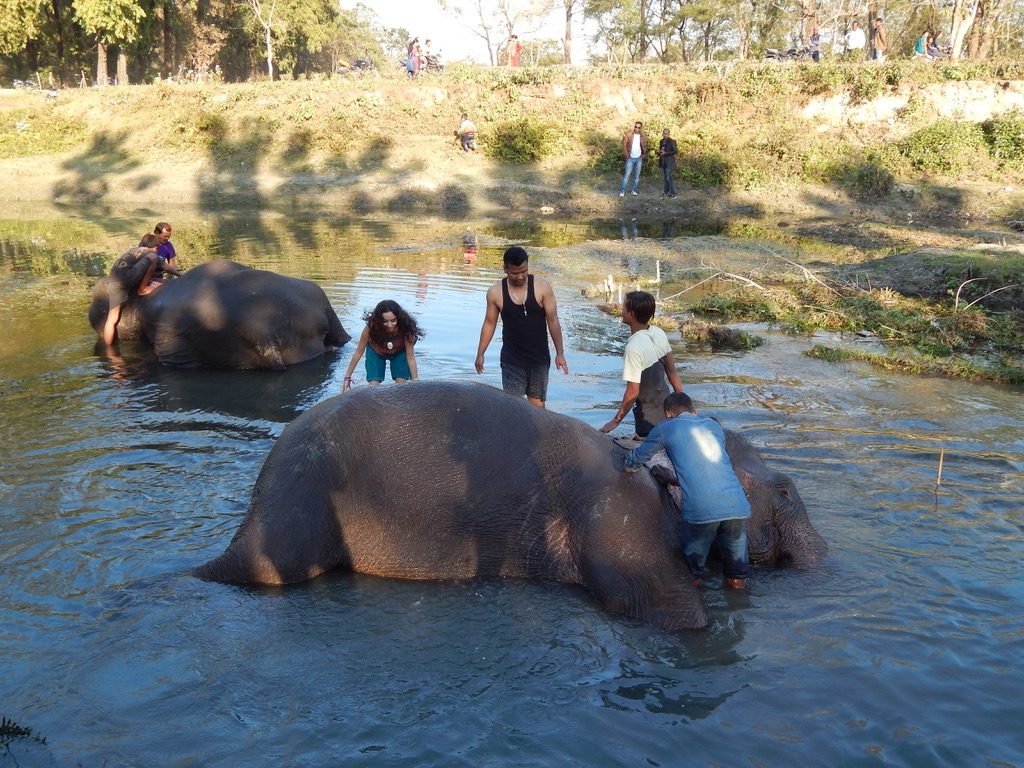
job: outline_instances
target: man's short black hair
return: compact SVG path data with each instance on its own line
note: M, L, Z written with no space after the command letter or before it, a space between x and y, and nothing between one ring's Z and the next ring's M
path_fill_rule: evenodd
M694 410L691 398L683 392L674 392L667 395L663 402L663 411L674 416L684 412L691 412Z
M503 262L504 266L519 266L527 262L528 258L528 252L521 246L513 246L504 251Z
M648 323L655 313L656 303L655 297L650 293L643 291L631 291L624 295L624 307L630 311L638 322L643 323Z

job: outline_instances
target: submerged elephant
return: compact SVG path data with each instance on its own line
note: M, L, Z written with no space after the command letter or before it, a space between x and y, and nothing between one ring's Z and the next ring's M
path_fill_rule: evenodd
M538 408L494 388L480 384L435 381L359 390L321 402L288 425L267 457L255 485L247 516L223 554L195 570L200 578L231 583L283 584L304 581L337 567L379 576L412 579L532 578L582 585L608 610L673 630L706 626L708 615L678 547L678 514L663 487L650 473L623 473L624 451L606 436L577 419ZM818 538L797 498L780 499L766 486L753 496L751 527L758 531L759 561L812 561L811 553L790 551Z
M278 369L311 359L343 345L350 339L323 290L311 281L283 276L272 272L253 269L228 260L219 260L195 267L147 296L132 295L124 307L117 327L119 339L150 343L162 363L179 366L242 369ZM101 335L108 308L108 277L97 282L89 312L90 324Z

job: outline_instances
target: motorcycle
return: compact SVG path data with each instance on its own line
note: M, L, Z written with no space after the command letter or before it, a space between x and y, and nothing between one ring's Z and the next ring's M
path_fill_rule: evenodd
M767 60L796 61L813 60L813 51L805 45L801 47L793 47L785 50L781 49L769 48L765 49L764 58Z

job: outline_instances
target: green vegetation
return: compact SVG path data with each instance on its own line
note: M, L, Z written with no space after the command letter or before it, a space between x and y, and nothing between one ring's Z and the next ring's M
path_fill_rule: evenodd
M816 345L813 355L822 359L863 359L889 368L1007 382L1024 382L1024 310L1020 307L1024 288L1024 258L1018 254L1005 256L990 270L973 254L953 254L941 258L942 268L934 270L936 299L909 298L888 287L867 289L834 281L808 279L798 284L773 282L769 284L740 280L733 289L716 292L689 307L695 314L719 318L765 322L797 334L823 330L876 337L889 349L886 353ZM889 278L898 277L891 265Z

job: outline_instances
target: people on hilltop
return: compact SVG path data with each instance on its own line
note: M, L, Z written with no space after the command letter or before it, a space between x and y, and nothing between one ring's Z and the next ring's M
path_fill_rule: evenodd
M928 58L928 48L931 41L931 34L929 30L922 33L915 43L913 54L913 58Z
M505 277L487 290L485 316L481 331L475 363L476 373L484 373L484 354L493 337L500 316L502 324L502 344L500 360L503 389L540 407L545 406L551 360L548 342L549 334L555 350L555 364L565 375L569 372L563 349L563 340L554 291L548 280L529 274L528 252L520 246L512 246L505 251L503 258Z
M864 30L860 28L858 21L855 20L851 22L850 28L846 33L844 40L845 53L848 58L852 58L861 55L866 45L866 36Z
M519 67L521 63L521 57L523 46L516 34L512 34L507 44L508 54L508 62L510 67Z
M374 386L383 383L389 364L392 379L398 384L416 380L418 375L414 346L425 334L419 327L415 319L393 300L383 300L371 311L364 315L365 324L344 376L342 392L347 392L352 387L354 370L365 352L365 367L367 383Z
M675 200L677 196L674 184L674 175L678 150L676 141L670 137L670 129L665 128L657 150L659 166L662 170L664 185L662 197L669 197Z
M620 187L619 197L624 197L632 175L632 187L631 194L634 196L638 195L639 180L642 168L643 158L647 155L648 149L647 141L642 131L643 123L637 120L634 124L632 131L628 132L623 136L622 147L624 158L624 173Z
M459 139L462 151L467 153L476 151L476 138L477 128L474 122L470 120L467 113L463 112L461 115L460 125L456 132Z
M707 560L712 546L717 543L722 559L726 587L742 590L749 575L749 562L746 525L751 513L750 504L736 475L725 446L725 434L720 424L712 418L698 415L689 396L676 391L665 398L662 407L665 417L650 433L641 445L629 452L625 460L624 471L636 472L661 449L665 450L674 468L681 493L681 533L683 553L695 584L699 584L705 576Z
M821 53L821 36L816 26L812 26L808 41L808 50L810 53L812 60L816 63L820 63Z
M664 418L662 406L665 396L672 392L681 392L683 388L666 334L661 328L650 324L656 309L656 298L646 291L631 291L624 296L621 309L621 322L629 327L631 334L624 350L623 378L626 383L624 394L614 417L603 426L600 431L612 432L632 409L636 435L646 437L657 423Z
M949 57L951 54L951 47L941 45L937 34L931 33L929 41L927 45L927 55L930 60Z
M880 63L885 61L887 46L887 38L883 18L879 15L874 21L871 32L871 59Z
M420 48L418 38L414 38L407 44L407 49L406 70L410 78L415 78L419 73L421 65L420 52Z

